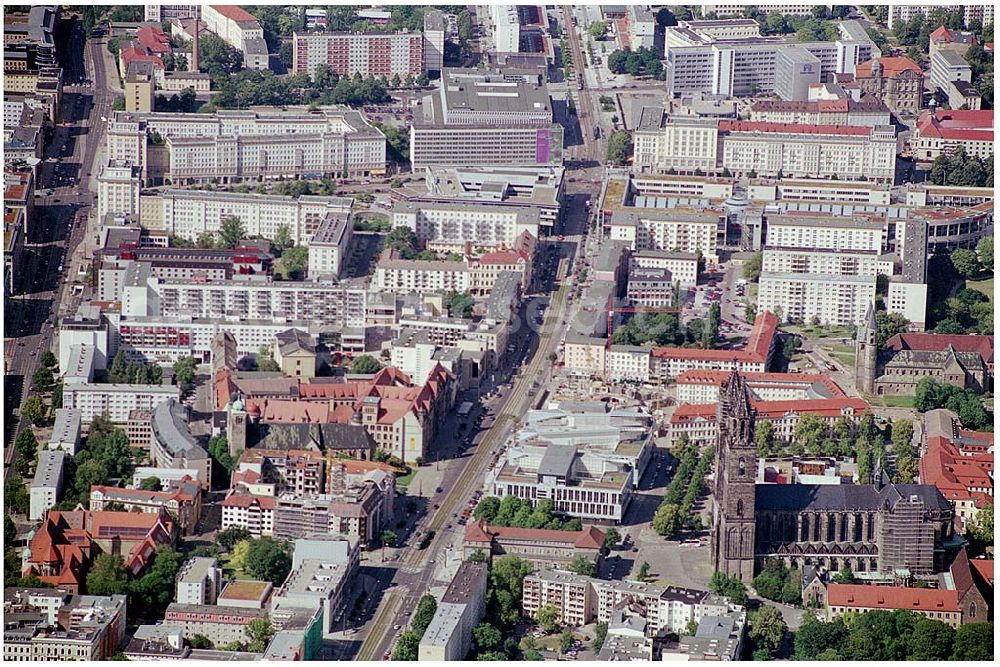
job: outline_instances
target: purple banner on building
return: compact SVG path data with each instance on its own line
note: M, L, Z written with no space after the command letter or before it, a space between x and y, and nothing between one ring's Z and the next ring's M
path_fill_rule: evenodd
M539 128L536 133L536 163L541 164L545 164L549 162L551 158L551 147L552 133L551 128Z

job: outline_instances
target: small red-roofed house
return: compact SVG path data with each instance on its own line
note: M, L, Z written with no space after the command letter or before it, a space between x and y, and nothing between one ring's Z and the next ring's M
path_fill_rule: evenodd
M919 65L908 57L881 57L858 64L854 77L862 91L874 95L883 101L889 109L896 113L917 113L921 107L922 103L924 74Z
M960 148L964 149L967 155L986 159L993 154L994 145L993 119L994 113L992 109L985 110L949 110L925 111L920 116L911 142L915 157L920 160L933 160L940 155L949 153Z

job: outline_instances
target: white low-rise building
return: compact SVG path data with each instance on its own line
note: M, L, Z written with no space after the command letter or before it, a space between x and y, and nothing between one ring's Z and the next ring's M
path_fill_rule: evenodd
M106 415L112 422L122 424L127 422L129 414L134 410L142 409L151 410L162 401L179 397L179 386L171 385L86 383L64 386L64 407L80 410L82 423L89 424L97 416Z
M55 421L50 438L47 445L49 450L60 450L71 456L75 456L76 451L80 444L82 435L82 413L78 410L63 407L56 410L55 415Z
M528 207L511 207L484 201L468 202L464 201L416 202L403 201L395 204L392 213L392 227L404 226L414 231L420 241L439 249L449 249L463 252L467 246L489 250L512 248L525 232L538 239L541 221L539 211Z
M646 209L618 210L613 213L609 226L609 239L615 241L625 241L633 251L676 251L689 254L700 253L708 262L718 262L717 242L719 226L725 224L725 213L711 209L697 211L684 207L669 209Z

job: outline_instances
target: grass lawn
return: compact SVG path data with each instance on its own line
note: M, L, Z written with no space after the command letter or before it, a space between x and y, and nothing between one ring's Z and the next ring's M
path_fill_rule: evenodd
M808 338L814 339L835 338L849 338L853 335L854 331L853 327L839 326L828 326L830 327L807 325L786 325L781 328L792 333L796 333Z
M968 288L974 289L983 293L989 297L991 302L994 300L994 278L991 277L986 279L977 281L966 281L965 285Z
M845 367L845 370L853 367L855 363L855 354L845 354L831 353L830 356L832 357L843 366Z
M912 408L914 407L914 396L879 396L877 397L872 397L869 402L876 404L880 404L885 407Z
M404 489L408 487L409 482L411 482L416 472L416 468L411 468L410 472L405 475L399 476L396 479L396 483L397 487L401 487Z

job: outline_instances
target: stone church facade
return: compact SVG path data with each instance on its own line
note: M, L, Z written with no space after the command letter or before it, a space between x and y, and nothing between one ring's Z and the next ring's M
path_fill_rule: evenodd
M821 566L833 572L849 566L853 571L889 574L905 568L915 575L929 575L944 568L946 561L945 548L957 544L952 525L954 510L937 488L931 485L891 484L879 471L877 483L853 485L755 484L753 472L758 467L754 437L754 416L745 382L737 372L723 386L718 404L720 432L718 440L712 556L715 569L749 583L764 561L773 557L792 567Z

